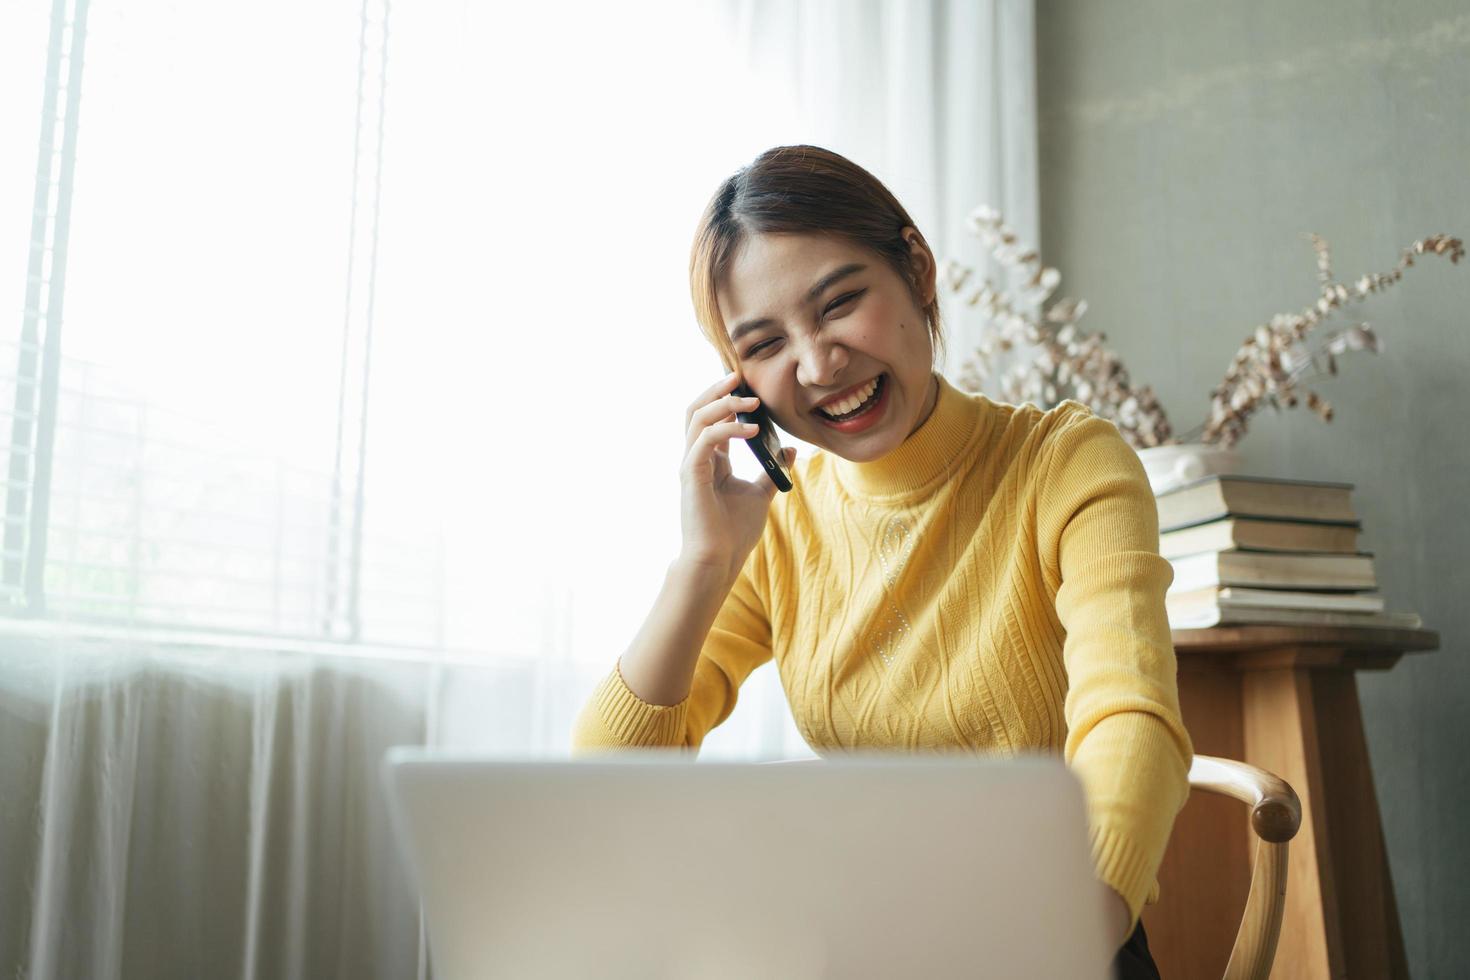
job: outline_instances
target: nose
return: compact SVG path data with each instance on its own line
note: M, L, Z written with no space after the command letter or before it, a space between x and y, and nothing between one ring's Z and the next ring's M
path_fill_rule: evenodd
M797 365L797 382L808 387L831 387L841 375L850 360L845 347L821 336L810 338L799 355Z

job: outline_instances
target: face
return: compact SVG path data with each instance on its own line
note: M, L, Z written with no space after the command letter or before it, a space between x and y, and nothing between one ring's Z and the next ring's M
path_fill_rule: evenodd
M720 310L732 340L741 373L779 426L794 436L852 461L875 461L900 445L928 416L938 392L932 373L933 347L924 314L909 287L885 261L865 248L835 237L800 234L766 234L749 237L716 291ZM936 264L916 230L905 228L924 305L934 299Z

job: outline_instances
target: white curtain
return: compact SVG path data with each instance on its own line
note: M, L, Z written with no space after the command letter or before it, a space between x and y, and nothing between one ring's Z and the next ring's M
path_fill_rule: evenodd
M272 638L269 621L234 633L102 627L84 617L0 623L0 973L30 977L403 977L426 971L416 907L387 833L376 767L389 744L426 743L519 757L563 758L574 714L637 628L678 545L677 471L684 404L720 371L691 318L684 267L697 213L720 179L770 145L809 141L846 153L890 184L941 254L979 261L962 221L976 203L992 202L1035 241L1034 69L1030 2L778 2L496 5L427 0L390 11L368 444L363 644ZM135 469L126 480L136 555L167 547L171 534L219 531L225 549L272 537L315 555L315 496L327 482L319 448L331 442L345 260L360 3L225 5L99 0L91 5L67 306L72 405L136 409ZM808 756L769 665L749 678L734 716L706 741L703 759ZM33 138L45 44L46 20L25 4L0 7L0 71L27 84L6 89L0 115L8 145ZM35 161L0 155L0 211L13 246L23 234ZM156 408L190 423L196 454L171 457L170 483L149 481ZM56 481L79 497L97 481L78 467L103 453L62 428ZM13 309L24 274L24 250L0 250L0 300ZM300 581L278 579L251 602L279 617ZM246 599L186 583L164 590L204 605ZM424 622L423 595L432 603L433 642L408 643L398 625ZM949 309L952 365L970 341L958 311ZM223 469L211 449L280 455ZM243 530L254 511L277 515L268 532ZM83 542L50 560L84 568Z
M119 637L112 631L59 626L6 630L0 696L0 954L7 975L39 978L406 977L420 975L424 953L415 900L390 837L378 766L388 746L409 743L480 749L514 757L543 757L574 709L574 692L594 682L588 673L540 657L469 662L366 647L345 649L176 635Z

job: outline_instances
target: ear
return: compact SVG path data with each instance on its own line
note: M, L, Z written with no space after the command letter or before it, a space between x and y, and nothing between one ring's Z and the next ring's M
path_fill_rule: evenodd
M915 227L904 227L900 234L908 245L917 288L924 305L934 302L937 292L937 264L931 250L921 234Z

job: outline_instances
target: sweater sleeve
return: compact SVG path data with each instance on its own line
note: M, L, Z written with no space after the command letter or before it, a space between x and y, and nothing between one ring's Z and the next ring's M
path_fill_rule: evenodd
M739 688L752 671L772 658L770 623L757 581L763 579L763 540L752 552L718 614L697 661L690 693L680 704L665 706L650 704L640 699L624 682L618 665L600 682L574 722L571 755L575 757L601 751L635 748L676 748L696 756L705 736L733 713Z
M1135 925L1145 900L1157 899L1157 874L1175 818L1189 794L1187 774L1194 753L1178 704L1177 665L1164 602L1165 591L1174 578L1171 565L1158 554L1158 510L1140 460L1111 423L1087 413L1064 420L1052 443L1039 495L1038 530L1046 575L1058 585L1054 606L1065 633L1063 658L1069 684L1063 711L1068 729L1063 756L1081 780L1088 806L1092 851L1100 878L1124 898Z

